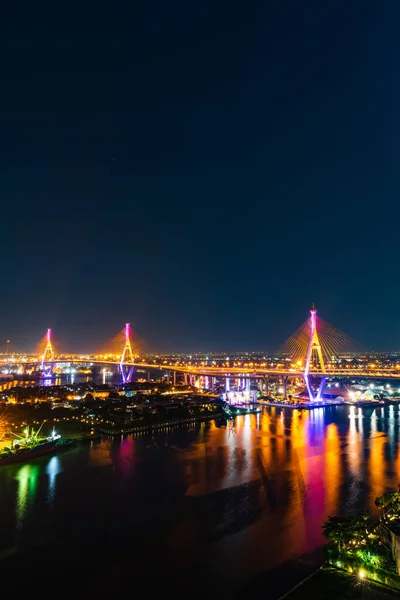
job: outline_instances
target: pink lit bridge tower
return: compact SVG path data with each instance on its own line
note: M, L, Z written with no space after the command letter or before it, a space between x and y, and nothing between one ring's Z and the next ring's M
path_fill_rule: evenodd
M310 314L310 334L307 352L304 376L310 400L321 401L326 379L324 375L326 371L322 350L318 335L317 324L317 312L313 302ZM322 374L318 388L315 395L310 383L310 369L313 365L319 368Z
M134 371L134 357L132 349L131 340L131 330L130 323L126 323L125 328L125 341L123 351L121 356L120 365L120 369L123 383L131 383Z
M55 357L54 350L52 345L51 336L51 329L48 327L46 337L46 345L42 357L41 363L42 377L46 378L50 378L52 376L53 366L54 361Z
M310 316L290 338L283 345L277 353L291 361L291 368L298 371L302 371L307 392L311 401L318 401L322 400L327 374L334 369L340 354L359 350L358 345L352 339L317 316L317 311L313 303ZM285 396L287 384L290 374L284 378Z

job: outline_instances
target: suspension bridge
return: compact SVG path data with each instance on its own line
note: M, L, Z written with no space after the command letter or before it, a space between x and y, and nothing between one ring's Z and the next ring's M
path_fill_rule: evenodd
M286 398L288 382L292 379L303 380L311 400L319 401L322 396L327 378L351 377L361 379L400 379L400 365L390 368L385 368L372 363L367 367L363 364L358 368L348 364L343 366L342 356L360 351L360 347L349 337L320 318L313 304L308 319L292 334L276 353L279 360L273 365L262 364L247 366L198 366L187 364L167 364L163 362L147 362L135 355L130 324L125 324L123 340L118 356L93 355L88 358L81 355L61 355L56 353L53 343L51 329L47 330L44 351L29 363L41 371L41 377L51 378L55 364L94 364L115 366L120 370L122 383L129 383L133 379L135 367L160 370L168 373L168 378L172 372L175 381L176 373L183 373L186 382L194 383L199 376L211 380L210 388L213 388L216 379L225 379L228 390L230 379L255 379L259 381L261 389L268 389L270 378L280 377Z

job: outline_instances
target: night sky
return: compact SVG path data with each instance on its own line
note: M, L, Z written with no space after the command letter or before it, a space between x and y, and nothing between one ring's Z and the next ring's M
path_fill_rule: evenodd
M322 317L371 349L400 349L399 271L400 189L399 172L400 140L400 2L396 0L280 0L262 1L139 1L102 4L83 3L77 8L52 4L43 14L20 4L4 18L1 38L0 163L2 290L0 305L0 349L8 337L16 349L31 349L49 326L69 350L94 350L128 322L155 351L238 350L276 349L306 318L313 301Z

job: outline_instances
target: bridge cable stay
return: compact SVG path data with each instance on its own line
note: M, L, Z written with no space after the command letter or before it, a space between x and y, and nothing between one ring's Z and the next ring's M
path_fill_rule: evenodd
M361 345L356 342L351 338L322 319L315 312L302 325L288 338L276 352L277 356L281 357L290 358L294 366L305 366L312 337L316 335L319 343L322 357L318 366L316 357L311 357L310 362L310 371L315 370L321 370L321 361L327 366L333 361L337 361L338 358L345 353L354 353L362 351ZM313 327L313 318L315 319L314 323L316 327Z
M126 343L126 331L127 323L125 326L109 339L96 349L96 354L102 355L102 356L116 359L116 362L120 362ZM145 343L138 335L129 322L129 333L130 345L132 352L132 356L137 358L143 351ZM129 356L126 357L126 362L129 362Z
M277 351L279 357L290 359L292 368L304 369L304 376L310 399L317 400L321 399L327 373L333 362L337 362L343 353L353 353L361 350L361 346L351 338L319 317L313 303L310 313L310 317L295 331ZM315 397L309 379L309 375L321 375L321 381Z
M130 323L126 323L123 329L103 343L101 347L97 349L96 354L100 355L102 359L111 363L118 365L123 384L131 382L133 376L134 368L133 364L139 356L144 344L142 340L138 337L131 327Z

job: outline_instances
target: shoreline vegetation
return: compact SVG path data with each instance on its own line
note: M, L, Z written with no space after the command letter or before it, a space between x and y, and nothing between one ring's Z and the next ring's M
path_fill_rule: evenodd
M326 559L321 568L298 584L282 597L291 600L306 598L310 600L336 600L340 598L349 598L365 597L378 600L400 596L400 576L396 571L395 559L400 547L395 548L400 539L400 486L398 492L387 492L375 500L376 507L380 509L379 518L374 518L365 510L356 516L346 517L331 516L323 525L323 533L328 542L326 549Z
M396 570L396 548L400 519L400 486L398 491L385 493L382 497L376 497L375 504L380 510L379 518L372 518L366 510L356 517L331 517L323 525L324 535L328 541L327 552L327 563L355 575L360 579L368 579L400 590L400 577Z

